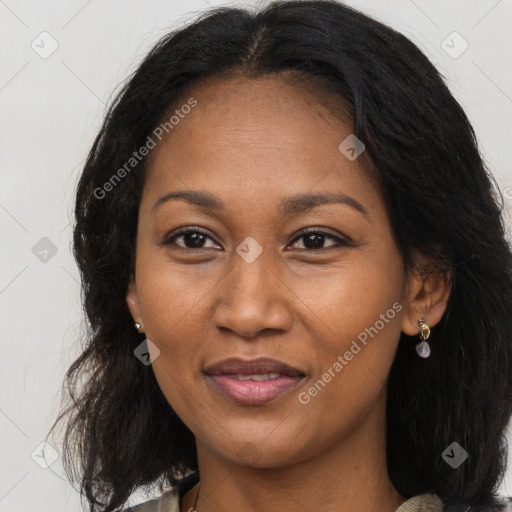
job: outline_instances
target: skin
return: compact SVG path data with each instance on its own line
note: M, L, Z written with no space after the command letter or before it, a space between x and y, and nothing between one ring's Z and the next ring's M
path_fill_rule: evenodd
M151 152L139 213L136 268L126 299L134 320L162 352L153 362L154 373L169 403L195 436L202 482L197 511L283 511L393 511L407 499L396 491L387 474L385 448L386 381L402 331L413 336L419 334L418 318L424 317L432 328L442 318L450 291L449 275L406 272L394 241L382 197L357 160L350 162L337 147L353 131L349 121L331 113L315 93L277 77L211 80L192 90L198 104ZM233 355L248 359L265 355L289 363L307 374L298 388L263 405L240 405L219 394L204 378L204 367ZM395 302L403 307L307 405L298 401L298 394L308 390L366 328L372 326ZM325 204L286 216L277 207L282 198L302 192L343 192L365 207L366 215L346 204ZM152 210L159 197L174 190L209 191L225 204L224 210L210 211L182 200L171 200ZM209 232L197 249L190 235L177 237L172 245L157 245L172 232L189 225ZM249 264L235 250L250 235L261 247L262 253ZM307 236L295 239L301 228L315 228L349 241L347 246L325 236L315 243ZM197 485L182 498L182 511L190 510L198 489Z

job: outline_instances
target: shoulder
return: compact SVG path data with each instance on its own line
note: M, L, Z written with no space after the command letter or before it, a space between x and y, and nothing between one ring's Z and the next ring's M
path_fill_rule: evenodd
M180 512L180 505L181 499L199 480L199 476L197 472L194 472L179 480L173 488L163 493L160 497L154 498L131 507L123 509L121 512Z
M175 488L166 492L159 497L147 501L125 509L121 512L180 512L180 502L178 490L179 489Z
M395 512L443 512L443 502L437 495L428 493L415 496L410 498L399 507Z
M467 504L447 507L443 501L435 494L427 493L412 497L402 504L395 512L444 512L445 510L465 512L512 512L512 497L501 497L501 501L492 505L483 506L476 504L467 506Z

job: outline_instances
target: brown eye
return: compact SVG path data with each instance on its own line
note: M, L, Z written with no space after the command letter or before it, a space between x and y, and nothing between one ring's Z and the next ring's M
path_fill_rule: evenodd
M312 251L326 249L323 245L327 239L336 242L327 248L334 246L347 246L351 244L345 239L323 231L315 230L311 230L301 231L295 239L293 243L296 243L297 240L303 239L304 248L300 248L298 249Z
M159 245L165 246L174 245L182 249L204 249L207 239L213 240L206 232L198 228L186 228L167 236ZM182 243L176 245L176 239L183 239Z

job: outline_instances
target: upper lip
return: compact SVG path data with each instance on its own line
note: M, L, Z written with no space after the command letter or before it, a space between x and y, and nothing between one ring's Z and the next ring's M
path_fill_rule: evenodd
M305 376L300 370L280 361L266 357L262 357L249 360L245 360L240 358L232 357L209 365L204 371L208 374L212 375L229 374L252 375L256 374L275 373L288 376Z

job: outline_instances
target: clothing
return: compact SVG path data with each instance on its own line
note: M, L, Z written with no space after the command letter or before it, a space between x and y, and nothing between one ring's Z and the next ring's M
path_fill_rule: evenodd
M171 490L166 492L161 496L130 508L124 510L123 512L189 512L186 510L180 511L180 504L181 498L199 481L197 473L193 473L178 482L177 486ZM439 497L433 494L422 494L411 498L398 507L395 512L442 512L443 508L443 504Z

